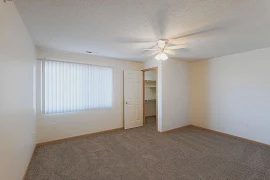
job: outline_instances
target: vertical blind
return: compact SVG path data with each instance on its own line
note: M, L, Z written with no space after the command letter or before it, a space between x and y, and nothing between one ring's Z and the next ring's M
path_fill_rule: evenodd
M71 63L54 61L42 61L43 77L42 75L43 85L42 91L43 97L43 112L46 114L50 114L70 112L81 111L93 109L107 109L112 107L113 78L113 69L110 67L96 66L92 65Z

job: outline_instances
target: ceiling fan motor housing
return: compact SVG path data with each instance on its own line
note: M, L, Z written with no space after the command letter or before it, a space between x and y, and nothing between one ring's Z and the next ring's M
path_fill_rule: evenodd
M168 44L169 40L165 39L162 39L158 40L158 47L164 49L167 44Z

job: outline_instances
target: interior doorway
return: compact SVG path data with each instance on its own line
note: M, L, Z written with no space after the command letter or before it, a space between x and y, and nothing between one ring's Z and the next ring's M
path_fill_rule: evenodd
M144 125L155 125L157 130L158 130L158 97L158 87L157 89L158 81L158 68L156 67L153 68L141 70L143 71L143 119Z

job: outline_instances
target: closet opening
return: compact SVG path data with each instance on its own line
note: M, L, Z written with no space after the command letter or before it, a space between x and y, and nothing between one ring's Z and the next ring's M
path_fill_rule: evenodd
M156 67L153 68L141 70L143 71L143 114L144 126L147 126L156 127L157 132L158 130L158 106L157 99L158 92L157 88L158 82L158 68Z

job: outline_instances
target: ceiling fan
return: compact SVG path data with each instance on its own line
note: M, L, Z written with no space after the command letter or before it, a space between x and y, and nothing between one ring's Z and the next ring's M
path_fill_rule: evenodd
M125 38L117 39L117 41L127 43L153 43L154 46L147 49L138 49L144 53L147 52L151 52L148 56L152 56L156 55L155 59L164 61L168 59L168 55L173 56L177 55L177 53L173 50L188 48L188 44L185 42L189 42L189 40L196 40L196 41L200 39L209 37L213 35L213 33L214 33L223 29L224 29L224 24L221 25L215 24L215 26L197 28L192 30L187 31L179 36L174 37L170 38L165 38L168 37L166 33L167 32L168 16L169 7L165 6L164 7L156 12L156 14L153 19L150 28L151 26L154 31L153 35L154 34L158 39L157 41L152 39L136 39L138 38L127 39ZM181 43L182 42L184 44L179 44L179 42Z
M151 56L156 54L155 59L163 61L168 59L167 53L168 54L173 56L177 54L173 51L172 50L187 48L187 44L182 44L174 45L170 46L169 44L169 40L167 39L160 39L156 42L158 43L153 47L149 49L140 49L146 52L147 51L155 51L149 55Z

